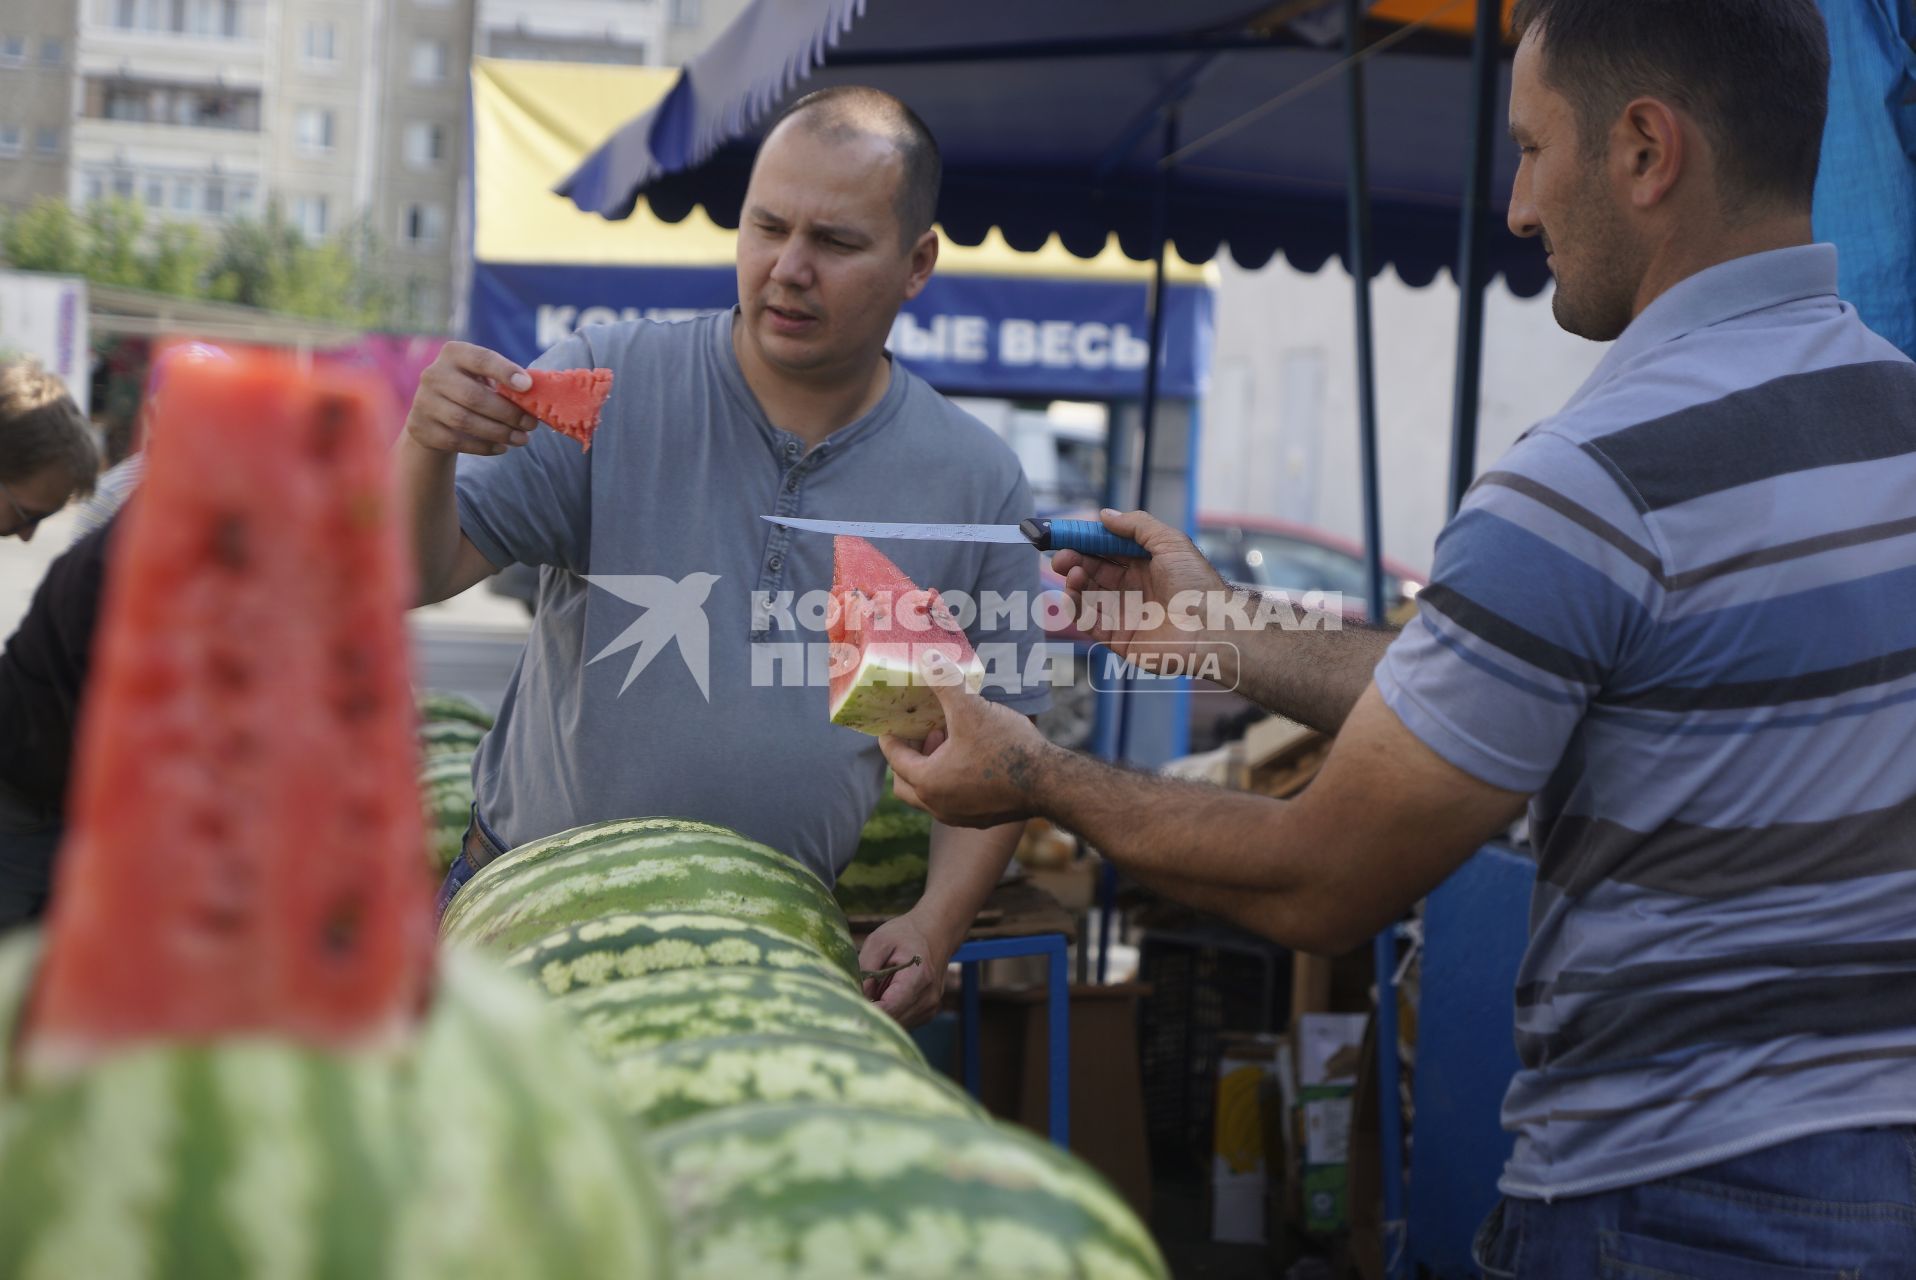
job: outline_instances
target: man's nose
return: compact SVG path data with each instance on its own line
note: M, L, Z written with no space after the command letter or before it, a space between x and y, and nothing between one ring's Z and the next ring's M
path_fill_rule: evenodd
M1527 175L1520 166L1519 173L1513 181L1511 200L1507 212L1507 226L1511 233L1521 238L1532 238L1540 233L1540 222L1530 195L1530 185Z
M780 283L796 285L802 287L810 283L811 267L809 254L796 237L792 237L781 250L773 267L772 278Z

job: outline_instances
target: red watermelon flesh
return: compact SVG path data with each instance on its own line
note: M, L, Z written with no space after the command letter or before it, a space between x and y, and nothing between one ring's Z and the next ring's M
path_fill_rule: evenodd
M373 390L348 373L304 374L275 357L255 355L179 369L159 407L144 482L127 509L104 593L100 639L78 741L70 832L59 854L49 925L22 1046L30 1070L63 1071L130 1044L262 1035L331 1048L386 1041L405 1031L423 1009L432 959L431 884L425 874L404 614L413 591Z
M610 393L613 375L608 369L567 369L563 370L529 370L532 386L523 392L504 385L498 388L500 394L547 425L576 440L587 450L600 423L602 408Z
M888 558L862 537L840 535L835 538L832 606L828 618L828 638L831 643L830 709L832 722L871 734L921 740L945 722L937 696L916 672L916 660L931 650L943 655L963 671L966 685L975 691L982 685L983 669L965 635L936 590L921 590Z

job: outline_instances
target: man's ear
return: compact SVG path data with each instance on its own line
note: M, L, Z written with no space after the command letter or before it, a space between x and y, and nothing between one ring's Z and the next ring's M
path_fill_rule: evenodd
M917 238L910 251L910 271L904 297L909 300L918 296L930 278L937 261L939 249L939 238L935 230L927 229Z
M1640 210L1655 206L1667 197L1692 160L1683 120L1673 107L1657 98L1643 97L1628 103L1620 117L1618 145L1625 149L1631 202Z

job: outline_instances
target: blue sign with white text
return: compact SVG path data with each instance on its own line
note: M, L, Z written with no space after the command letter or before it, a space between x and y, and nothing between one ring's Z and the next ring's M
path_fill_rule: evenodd
M1137 283L935 274L924 290L902 310L889 338L892 351L941 392L957 395L1124 400L1142 397L1149 346L1148 288ZM468 339L524 364L583 325L640 317L675 318L728 308L736 303L736 276L730 267L678 268L474 263ZM1194 285L1167 286L1160 395L1190 400L1201 396L1210 361L1213 305L1210 288Z

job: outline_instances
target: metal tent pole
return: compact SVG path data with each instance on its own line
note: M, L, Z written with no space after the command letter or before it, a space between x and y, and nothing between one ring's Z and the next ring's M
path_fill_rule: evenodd
M1149 345L1141 419L1141 445L1136 501L1139 509L1148 509L1160 380L1165 306L1166 260L1169 236L1168 223L1169 168L1161 164L1156 168L1152 209L1152 242L1156 250L1149 320ZM1107 860L1102 866L1099 883L1099 932L1095 974L1098 985L1106 983L1117 882L1116 867ZM1115 706L1116 728L1115 760L1120 763L1128 757L1131 722L1126 702L1131 678L1126 674ZM1167 105L1164 118L1161 157L1169 157L1177 148L1178 113L1175 103Z
M1469 150L1456 275L1460 296L1457 357L1454 383L1452 443L1449 483L1449 512L1454 515L1474 477L1478 437L1485 294L1482 213L1490 204L1491 157L1502 33L1502 5L1491 0L1481 0L1477 5L1472 51L1472 90Z
M1369 617L1373 626L1383 623L1384 609L1370 282L1372 264L1366 137L1364 68L1361 60L1363 0L1345 0L1349 166L1349 264L1354 287L1360 456ZM1393 1280L1404 1277L1404 1202L1395 984L1396 946L1393 925L1373 939L1375 984L1378 995L1376 1063L1379 1095L1386 1273Z

